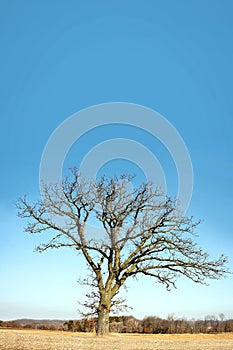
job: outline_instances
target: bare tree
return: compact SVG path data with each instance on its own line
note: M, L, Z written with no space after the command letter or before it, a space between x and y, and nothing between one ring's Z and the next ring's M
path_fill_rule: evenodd
M192 218L183 216L178 211L176 201L161 194L159 190L150 183L142 183L137 189L130 186L133 176L125 175L109 178L103 177L98 181L89 181L83 178L77 169L72 169L72 175L59 184L44 185L42 199L33 204L29 204L27 197L20 198L17 203L19 217L30 218L24 231L32 233L38 233L50 230L54 233L50 241L37 247L38 251L42 252L50 248L72 247L82 254L93 275L86 284L94 286L95 291L90 293L86 306L98 314L97 332L100 336L109 333L109 313L112 308L122 301L116 299L117 294L128 278L140 275L149 276L155 279L155 281L165 285L167 289L175 287L176 279L179 275L183 275L197 283L205 284L207 279L217 279L223 276L228 272L225 267L227 260L223 254L216 260L210 259L208 253L204 252L193 240L194 231L199 222L194 222ZM91 236L87 225L94 216L101 223L104 233L102 237L96 238Z

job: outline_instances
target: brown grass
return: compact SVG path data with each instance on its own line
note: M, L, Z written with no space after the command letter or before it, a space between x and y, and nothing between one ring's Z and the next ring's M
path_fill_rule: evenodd
M91 334L83 333L58 332L54 331L30 330L16 330L0 329L0 349L19 350L106 350L190 350L233 350L233 333L219 334L198 334L192 335L188 334L174 335L154 335L120 334L112 334L107 337L100 338Z

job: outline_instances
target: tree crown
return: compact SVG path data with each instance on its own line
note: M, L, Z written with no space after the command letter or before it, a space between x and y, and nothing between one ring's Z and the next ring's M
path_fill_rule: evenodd
M103 177L96 181L83 178L77 169L72 169L72 177L67 177L60 183L43 186L42 199L32 205L28 201L26 197L19 199L17 205L19 212L19 216L30 219L24 230L33 234L50 230L54 233L51 240L38 246L37 250L42 252L50 248L72 247L82 254L92 273L92 278L85 282L97 288L98 292L91 295L94 301L88 306L96 309L98 305L110 302L112 308L114 304L112 301L121 287L129 277L144 275L152 277L158 282L163 284L169 289L175 286L177 277L181 275L185 276L197 283L205 283L210 279L217 279L229 272L226 267L227 259L223 254L214 261L194 240L195 230L201 221L194 221L192 217L184 216L178 209L176 201L162 194L160 190L151 183L142 183L137 187L131 186L132 176L125 174L119 177ZM91 236L89 224L94 216L99 221L104 233L99 237ZM115 305L120 301L115 300Z

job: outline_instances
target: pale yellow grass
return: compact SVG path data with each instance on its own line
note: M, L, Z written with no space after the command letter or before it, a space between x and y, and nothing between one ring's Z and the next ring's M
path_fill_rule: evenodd
M0 329L0 349L19 350L82 350L155 350L233 350L233 333L221 334L208 334L190 335L186 334L178 335L153 335L121 334L111 334L110 336L101 338L91 334L34 330L16 330Z

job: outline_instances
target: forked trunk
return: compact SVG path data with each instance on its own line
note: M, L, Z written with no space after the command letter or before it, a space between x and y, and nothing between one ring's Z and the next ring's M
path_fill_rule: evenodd
M108 335L109 333L109 318L110 308L104 307L106 306L101 305L99 308L98 314L98 318L97 335L103 336L104 335Z

